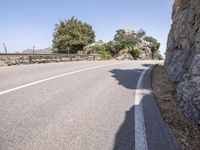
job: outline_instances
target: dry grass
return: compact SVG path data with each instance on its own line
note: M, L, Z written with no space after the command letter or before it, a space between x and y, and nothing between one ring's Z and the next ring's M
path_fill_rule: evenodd
M178 105L175 98L175 84L167 80L166 76L164 74L164 67L160 65L154 69L152 78L152 82L153 92L157 100L157 102L160 108L161 114L162 114L164 119L169 125L174 135L181 150L200 150L200 127L196 125L189 120L185 116Z

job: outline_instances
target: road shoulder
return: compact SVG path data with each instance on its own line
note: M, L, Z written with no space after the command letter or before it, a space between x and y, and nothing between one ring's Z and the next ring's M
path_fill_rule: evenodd
M175 137L180 149L184 150L188 150L189 149L194 150L199 149L200 145L199 140L200 142L200 127L199 127L187 119L183 113L180 107L176 101L175 95L175 91L176 85L171 82L167 80L167 78L164 74L164 67L160 65L154 69L153 73L152 82L153 92L156 98L156 100L158 104L162 115L164 119L169 126L172 132Z
M177 150L178 148L172 134L171 133L169 129L167 124L165 122L162 117L154 96L151 92L147 94L144 94L142 102L143 107L143 111L145 123L146 136L147 140L148 148L150 150L161 150L159 149L166 150ZM151 91L152 90L151 83L151 77L152 69L149 69L146 73L144 79L143 86L143 90Z

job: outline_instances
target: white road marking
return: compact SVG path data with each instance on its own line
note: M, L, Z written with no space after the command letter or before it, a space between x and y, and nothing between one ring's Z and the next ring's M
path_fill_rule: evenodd
M143 71L138 81L136 89L134 105L135 105L135 150L148 150L146 135L145 128L144 119L142 103L142 99L144 94L152 92L150 91L143 91L142 87L144 78L144 76L147 70L153 66L151 64L151 66Z
M52 80L66 76L73 74L82 72L94 69L106 67L114 65L122 64L127 63L129 62L124 62L122 63L110 64L104 65L93 67L82 69L66 73L55 76L54 76L44 79L36 81L26 84L13 88L3 91L0 92L0 95L3 95L14 91L19 90L23 88L29 87L40 83Z

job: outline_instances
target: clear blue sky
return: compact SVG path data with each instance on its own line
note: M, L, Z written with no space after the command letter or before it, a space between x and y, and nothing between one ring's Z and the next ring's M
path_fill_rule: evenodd
M171 23L171 13L173 0L102 0L1 0L0 9L1 10L0 17L0 51L3 51L2 42L6 43L9 51L16 51L22 49L31 48L33 44L38 48L50 47L52 44L52 36L55 26L55 24L59 22L59 19L68 19L74 16L83 21L92 25L96 35L96 40L101 39L105 42L112 40L117 29L125 28L137 30L144 29L148 35L150 35L158 39L161 43L161 50L163 54L166 46L167 37Z

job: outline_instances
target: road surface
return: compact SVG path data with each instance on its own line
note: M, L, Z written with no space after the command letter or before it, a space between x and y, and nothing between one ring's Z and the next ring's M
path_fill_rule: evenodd
M0 68L0 150L125 150L144 149L161 150L175 149L173 141L168 131L166 126L163 122L150 90L150 71L146 70L153 64L159 63L156 61L103 61L101 62L79 62L57 63L8 67L4 67Z

